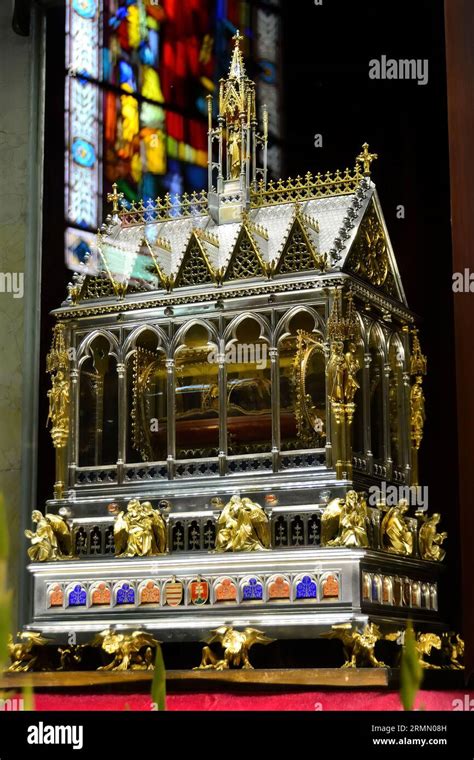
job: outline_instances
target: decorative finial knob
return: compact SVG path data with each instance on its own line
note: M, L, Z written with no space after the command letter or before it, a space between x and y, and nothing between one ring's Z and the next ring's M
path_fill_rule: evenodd
M369 177L371 170L371 163L378 158L378 154L373 153L373 154L369 152L369 148L368 143L364 143L362 147L362 151L356 159L357 163L362 163L363 167L364 175Z
M113 193L107 193L107 201L113 204L112 211L114 215L118 214L119 210L119 205L120 201L124 199L124 194L118 191L118 186L116 182L112 186Z
M233 38L236 44L236 46L240 46L240 42L244 40L244 37L240 34L240 30L238 28Z

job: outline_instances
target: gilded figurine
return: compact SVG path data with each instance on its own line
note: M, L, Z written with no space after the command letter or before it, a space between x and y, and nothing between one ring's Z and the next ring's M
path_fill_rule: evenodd
M140 557L153 556L166 553L167 549L167 531L165 522L159 511L154 509L149 501L141 503L136 498L128 503L126 512L122 511L118 515L114 525L115 553L117 557Z
M328 503L322 515L321 522L321 542L323 546L328 545L330 541L335 539L338 535L342 511L345 503L343 498L335 498Z
M447 532L437 533L437 526L440 521L441 517L439 513L435 513L422 524L419 531L419 549L422 559L442 562L446 555L446 552L441 545L447 537Z
M242 498L238 495L234 495L223 509L217 520L216 527L216 551L220 552L237 551L258 551L270 548L271 538L269 519L264 510L259 504L253 502L248 498Z
M406 523L404 517L409 508L407 499L401 499L398 504L390 508L383 518L381 526L382 540L383 548L387 551L398 554L408 556L413 554L413 535Z
M330 633L323 634L323 638L337 639L341 640L343 645L346 660L342 667L347 668L372 667L387 667L384 663L376 658L375 653L375 647L377 642L384 639L394 641L398 639L399 633L382 634L380 628L372 623L367 624L362 631L353 628L351 623L334 624Z
M52 388L48 391L49 405L48 422L51 422L51 436L55 447L60 447L65 445L67 441L69 430L69 406L70 402L69 393L69 383L63 370L59 369L56 374L52 374Z
M367 533L368 515L367 506L364 497L352 490L347 492L344 505L341 511L338 535L333 539L327 542L326 546L365 547L369 547L369 541Z
M423 379L419 374L416 378L411 390L410 396L411 406L411 438L416 449L419 449L423 436L423 430L426 417L425 410L425 403L422 385Z
M74 670L82 663L83 651L86 647L85 645L72 645L70 646L58 647L58 652L60 663L57 669L59 671L69 671Z
M241 171L242 162L241 157L241 138L238 125L231 130L229 137L229 148L231 172L231 179L239 179Z
M14 642L12 636L9 636L8 645L8 650L11 661L11 665L8 669L9 672L27 672L37 670L47 670L47 664L44 660L45 647L50 642L39 633L27 631L16 634L18 641Z
M440 666L429 662L425 660L425 657L430 656L433 648L441 651L441 647L442 643L439 635L431 633L417 633L415 644L419 660L423 668L430 669L440 669Z
M460 635L451 632L442 634L442 649L448 668L457 670L464 669L463 658L464 660L464 642Z
M58 515L50 514L43 515L39 510L34 510L32 514L32 520L36 525L36 531L26 530L24 535L31 541L31 545L28 549L28 555L32 561L37 562L72 559L72 538L70 529L66 521Z
M343 352L344 348L344 344L339 341L333 341L331 349L331 353L328 364L328 393L330 400L334 403L344 403L344 392L346 369L346 360Z
M202 658L200 666L193 669L211 669L220 671L232 668L254 669L249 660L249 650L255 643L266 644L272 643L274 639L268 638L263 632L249 627L242 631L237 631L229 626L222 626L212 631L211 637L206 640L207 645L203 647ZM219 643L224 651L223 657L220 659L212 650L209 645L217 642Z
M360 368L360 364L356 356L356 348L354 343L349 343L349 349L345 356L344 396L346 403L353 403L356 393L360 386L356 378L358 372Z
M149 632L137 631L130 633L118 633L112 629L108 629L95 636L89 645L93 647L99 647L106 653L113 656L113 660L107 665L99 667L100 671L154 670L154 651L159 643Z

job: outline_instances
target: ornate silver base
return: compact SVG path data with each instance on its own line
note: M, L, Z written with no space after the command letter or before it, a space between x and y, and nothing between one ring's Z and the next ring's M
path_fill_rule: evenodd
M363 626L369 619L401 627L408 617L416 623L440 626L437 599L438 578L442 568L439 564L371 550L335 548L295 548L256 552L223 554L199 552L148 558L120 559L88 559L31 564L29 568L34 580L34 617L27 629L41 631L46 637L68 641L72 632L80 641L109 626L150 630L163 642L197 641L223 623L236 627L254 627L277 639L314 638L337 623L350 622Z

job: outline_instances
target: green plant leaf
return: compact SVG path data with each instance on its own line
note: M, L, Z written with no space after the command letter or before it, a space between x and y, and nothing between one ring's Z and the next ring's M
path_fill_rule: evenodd
M24 703L24 711L34 711L35 709L34 695L34 691L32 686L28 686L23 688L22 692L22 696Z
M415 635L411 621L408 621L405 636L400 667L400 696L402 704L405 710L412 710L414 705L417 693L419 691L424 675L416 646L416 640Z
M151 693L154 709L158 711L166 711L166 672L162 653L161 646L157 644L153 679Z
M4 670L7 665L9 657L8 652L8 638L11 631L11 594L4 592L0 594L0 673Z

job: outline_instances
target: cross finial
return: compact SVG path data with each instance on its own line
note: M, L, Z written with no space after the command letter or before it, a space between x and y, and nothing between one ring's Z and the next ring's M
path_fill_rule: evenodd
M113 183L112 188L113 192L107 194L107 201L113 204L112 211L114 215L118 214L120 201L124 199L124 194L118 191L118 187L117 183Z
M370 153L368 143L364 143L362 147L362 151L356 159L357 163L363 163L363 170L365 176L369 176L371 171L371 163L378 158L378 154Z
M233 38L237 46L240 46L240 42L244 40L244 37L240 34L240 30L238 28Z

